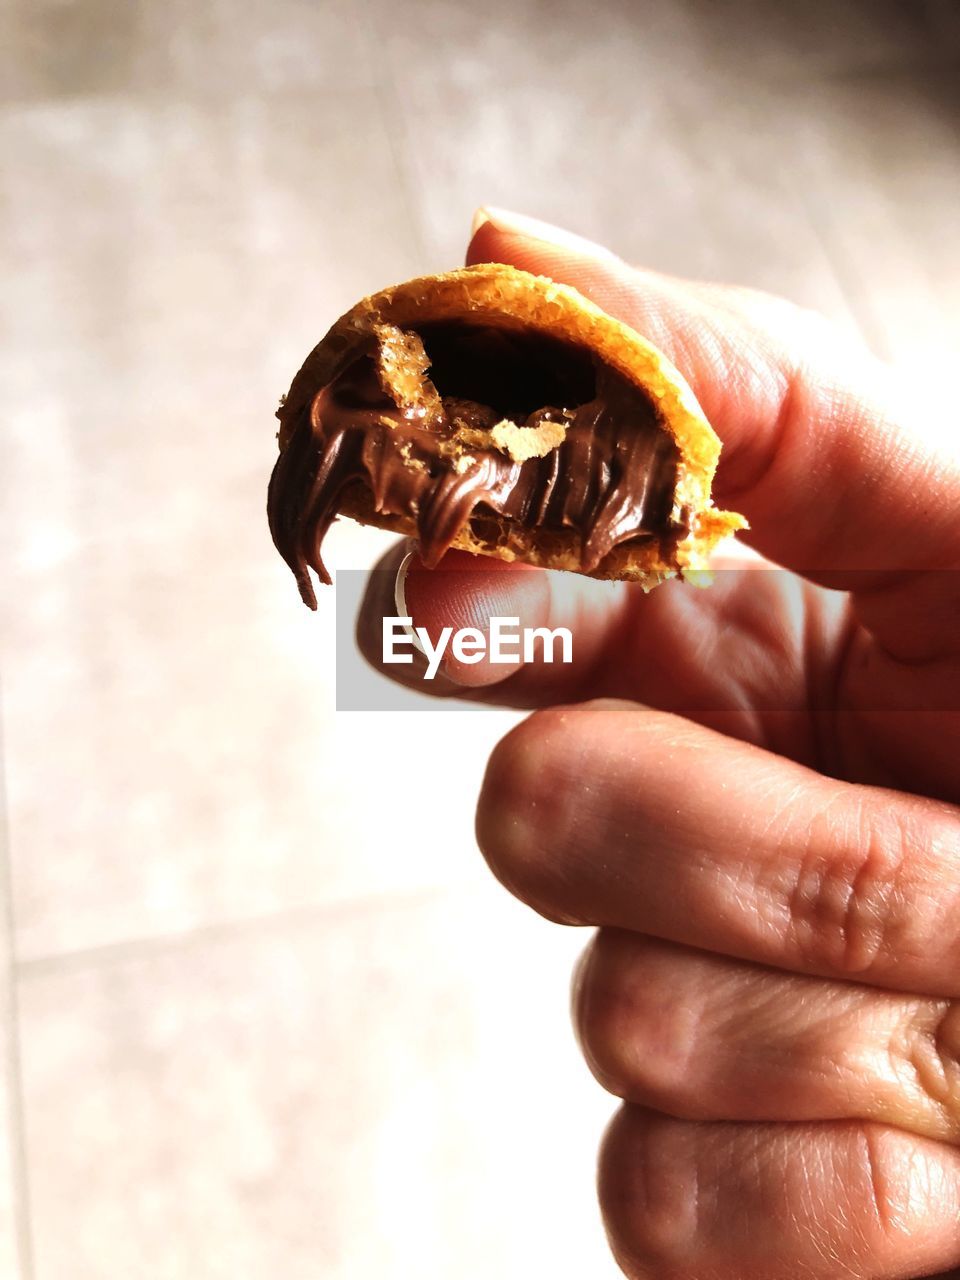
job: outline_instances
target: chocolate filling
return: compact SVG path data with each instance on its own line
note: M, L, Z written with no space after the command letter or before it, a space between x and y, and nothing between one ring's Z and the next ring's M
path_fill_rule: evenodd
M295 574L304 603L317 607L308 567L329 582L320 547L346 489L360 481L369 490L377 513L415 520L423 562L434 566L467 523L482 537L495 532L500 517L530 530L578 532L581 570L592 573L619 543L681 535L684 527L672 518L679 452L644 393L582 348L538 334L452 322L417 328L431 369L420 402L402 407L385 386L376 351L356 355L299 415L277 461L268 493L268 513L274 544ZM523 457L525 450L494 444L492 430L504 420L535 433L551 422L557 443L541 456Z

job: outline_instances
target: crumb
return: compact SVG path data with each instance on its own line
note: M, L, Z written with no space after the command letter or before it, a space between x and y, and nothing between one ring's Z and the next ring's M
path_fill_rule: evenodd
M531 458L544 457L560 446L566 437L567 423L542 419L536 426L522 427L507 419L503 419L493 427L490 433L490 441L498 450L511 458L514 462L521 463Z

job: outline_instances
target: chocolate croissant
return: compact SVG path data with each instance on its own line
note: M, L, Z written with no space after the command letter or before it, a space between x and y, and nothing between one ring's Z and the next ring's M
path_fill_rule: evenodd
M305 604L317 608L309 568L330 583L320 552L324 535L337 514L418 538L421 559L430 567L451 547L512 561L655 586L666 577L702 567L716 542L747 523L739 515L714 509L709 493L721 446L685 381L659 350L569 287L504 265L488 264L414 280L366 298L339 320L310 354L278 409L280 453L268 489L268 517L275 546L293 571Z

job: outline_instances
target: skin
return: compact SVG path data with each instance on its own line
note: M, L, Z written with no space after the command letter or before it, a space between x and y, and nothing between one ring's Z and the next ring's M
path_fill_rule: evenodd
M664 349L688 380L724 444L714 498L749 518L753 564L790 571L721 574L710 591L672 583L651 593L453 555L431 574L413 562L405 587L415 625L465 627L490 614L518 615L526 626L576 622L575 663L511 668L448 664L430 691L407 666L385 672L436 694L536 709L494 749L477 807L478 842L495 875L535 910L560 923L599 926L574 976L573 1013L584 1056L602 1085L625 1101L601 1144L599 1194L611 1247L625 1274L638 1280L792 1280L960 1275L960 1132L960 572L960 455L898 401L884 369L810 313L756 292L683 282L630 267L606 251L545 226L494 212L472 237L467 262L504 261L572 284ZM395 612L391 589L402 547L373 576L357 629L362 650L377 665L381 617Z

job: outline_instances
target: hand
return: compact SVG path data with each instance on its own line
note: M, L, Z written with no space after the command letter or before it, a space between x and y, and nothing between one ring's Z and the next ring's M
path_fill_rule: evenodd
M613 1251L628 1276L665 1280L777 1280L922 1277L960 1265L960 617L960 455L892 406L883 371L812 315L751 291L690 284L632 269L602 249L495 215L474 234L468 261L501 260L572 284L665 350L685 375L724 443L715 499L749 517L752 548L783 572L721 574L710 591L671 583L650 594L578 579L573 597L550 574L473 561L470 592L450 589L451 575L409 572L407 600L416 625L470 625L485 597L489 612L552 626L576 612L577 659L569 666L448 668L435 693L539 708L494 750L479 802L478 841L497 877L534 908L559 923L601 925L574 979L574 1013L585 1056L601 1083L626 1101L607 1132L600 1158L600 1199ZM382 614L396 612L373 586L360 616L360 643L375 662Z

